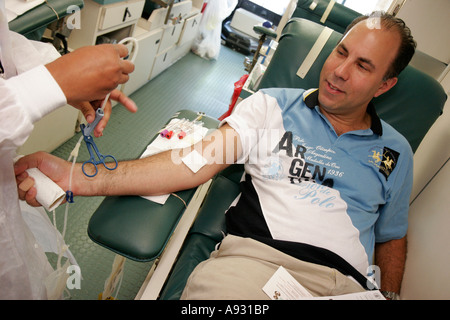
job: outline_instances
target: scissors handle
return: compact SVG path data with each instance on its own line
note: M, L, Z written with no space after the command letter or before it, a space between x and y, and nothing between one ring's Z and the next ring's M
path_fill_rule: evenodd
M109 170L113 170L117 168L118 164L118 163L115 157L111 155L101 155L102 159L101 163L103 164L105 168ZM108 159L112 159L112 161L106 162L105 160Z
M108 155L104 156L101 155L101 160L97 161L90 159L86 161L82 164L82 170L85 175L89 177L95 177L98 172L97 164L103 164L104 167L109 170L113 170L117 168L118 164L117 160L112 155ZM94 168L94 173L90 174L85 169L86 164ZM114 161L107 162L104 160L110 158Z
M102 155L99 151L96 145L93 140L92 136L84 136L84 137L90 156L89 160L85 161L82 166L82 170L85 175L89 177L94 177L98 172L97 164L103 164L105 168L109 170L113 170L117 168L118 163L114 156L110 155ZM88 174L85 169L85 166L88 164L94 167L95 171L93 174ZM112 159L112 162L105 162L105 159ZM97 156L98 160L95 160Z
M82 165L82 172L88 177L94 177L98 173L98 169L96 165L93 161L87 160L89 161L85 161ZM89 174L85 169L85 167L88 163L89 165L89 167L93 167L95 170L93 174Z

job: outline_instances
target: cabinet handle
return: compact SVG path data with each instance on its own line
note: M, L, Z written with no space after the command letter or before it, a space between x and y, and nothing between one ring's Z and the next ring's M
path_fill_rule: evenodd
M127 18L128 17L126 16L131 17L131 13L128 8L127 6L124 12L123 19L122 21L125 22Z

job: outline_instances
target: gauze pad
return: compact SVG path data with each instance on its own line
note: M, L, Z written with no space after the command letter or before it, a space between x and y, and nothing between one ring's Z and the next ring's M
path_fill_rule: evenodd
M182 161L191 171L195 173L203 167L207 162L207 160L196 150L194 150L182 159Z

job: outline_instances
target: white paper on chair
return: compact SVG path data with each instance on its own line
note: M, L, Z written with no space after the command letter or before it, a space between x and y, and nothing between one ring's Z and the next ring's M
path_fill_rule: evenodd
M315 297L308 292L305 287L300 284L286 269L280 266L262 289L272 300L386 300L379 290L366 291L355 293L333 296L329 296Z
M175 134L171 139L159 135L154 139L152 143L148 145L146 149L143 153L140 158L144 158L165 151L175 149L184 148L194 144L203 139L208 133L208 129L198 124L193 125L193 130L188 133L183 139L179 139ZM143 198L160 204L164 204L170 195L169 193L165 195L155 196L142 196ZM167 126L168 127L173 126L182 121L182 119L172 119Z

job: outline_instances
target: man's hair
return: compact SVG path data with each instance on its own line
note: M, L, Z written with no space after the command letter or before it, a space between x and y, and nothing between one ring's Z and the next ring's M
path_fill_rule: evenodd
M401 19L393 16L384 12L376 11L368 15L364 15L356 18L349 24L344 33L344 37L348 33L353 26L362 21L367 20L368 26L372 28L380 28L382 27L388 30L396 28L401 38L401 43L397 55L388 70L384 77L384 80L398 76L403 69L408 65L415 52L416 46L416 42L413 38L410 28L406 26L405 22Z

